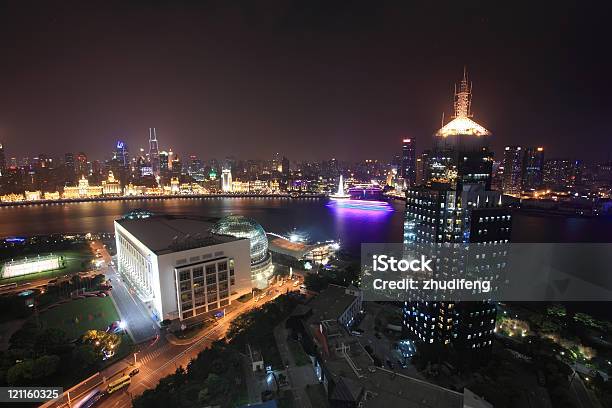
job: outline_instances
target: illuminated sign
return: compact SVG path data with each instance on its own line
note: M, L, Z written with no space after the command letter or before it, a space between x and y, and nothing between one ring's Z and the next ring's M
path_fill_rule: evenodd
M117 141L117 149L123 149L125 145L126 144L122 141Z

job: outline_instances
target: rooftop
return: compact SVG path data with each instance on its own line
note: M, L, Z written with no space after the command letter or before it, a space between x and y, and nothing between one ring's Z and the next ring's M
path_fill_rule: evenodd
M293 257L297 259L303 258L306 254L314 249L328 245L327 243L310 245L299 242L295 242L282 237L276 235L268 234L269 249L274 252Z
M319 321L332 320L337 320L355 300L355 296L350 294L346 293L347 288L340 286L331 284L306 305L312 309L312 319Z
M214 218L188 216L154 215L147 218L127 218L116 220L116 223L125 229L149 249L159 255L174 252L235 241L244 238L238 238L226 235L213 234L209 231L218 219Z

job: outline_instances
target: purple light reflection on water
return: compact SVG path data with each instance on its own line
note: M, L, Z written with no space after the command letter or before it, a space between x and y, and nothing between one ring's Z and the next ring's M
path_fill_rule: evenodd
M333 228L337 233L341 241L341 247L356 256L359 256L362 243L390 242L397 241L389 236L397 235L392 233L390 228L392 221L396 216L393 206L386 202L371 203L364 205L351 205L347 205L347 202L330 202L326 206L333 220ZM401 235L397 234L398 239L401 239Z
M353 209L359 211L368 213L373 212L394 212L393 207L388 203L384 201L372 201L350 200L344 200L342 201L330 201L327 205L327 207L342 209Z

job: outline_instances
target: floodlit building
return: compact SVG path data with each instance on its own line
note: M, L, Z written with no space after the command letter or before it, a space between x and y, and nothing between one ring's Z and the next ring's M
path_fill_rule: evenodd
M272 277L274 269L272 262L270 251L268 249L268 240L264 229L255 221L243 216L231 215L220 219L212 228L213 233L231 236L238 238L248 238L250 242L251 274L252 287L262 289L268 286L269 281Z
M471 84L467 78L466 72L455 93L454 114L452 120L445 124L436 132L434 140L434 149L431 155L425 163L428 167L426 171L427 181L435 181L448 182L460 189L462 183L476 183L483 184L486 189L490 189L491 181L491 172L493 161L493 155L488 146L488 140L492 133L472 119L471 104Z
M118 271L136 291L140 300L148 306L156 320L179 320L188 324L200 320L216 310L225 308L236 298L251 291L251 247L248 238L214 233L215 219L181 216L139 214L128 216L114 222L116 239Z
M107 180L102 180L102 191L105 196L118 196L122 195L122 189L120 184L118 180L116 180L112 171L110 171Z
M222 191L225 192L231 192L233 191L233 187L231 169L227 168L223 168L225 169L222 169Z

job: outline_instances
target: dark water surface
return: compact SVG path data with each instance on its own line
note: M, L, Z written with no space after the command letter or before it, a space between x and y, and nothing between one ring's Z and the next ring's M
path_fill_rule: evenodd
M287 234L294 229L302 233L312 240L340 239L343 248L358 256L361 242L401 242L402 237L404 201L391 202L391 211L376 211L330 206L326 199L250 198L187 198L182 199L157 199L72 203L9 207L0 207L0 236L44 234L59 232L109 232L113 230L113 221L132 209L141 208L160 213L198 215L220 217L231 214L243 215L254 219L262 225L266 231L282 234ZM513 242L612 242L612 218L571 218L538 216L515 214L513 225Z

